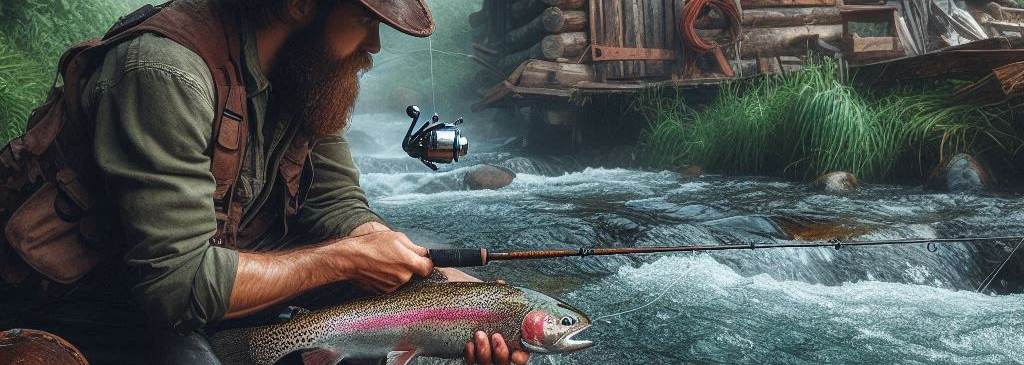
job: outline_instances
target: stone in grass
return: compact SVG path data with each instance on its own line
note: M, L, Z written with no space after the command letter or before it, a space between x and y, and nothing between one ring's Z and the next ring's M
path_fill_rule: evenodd
M515 179L516 175L512 170L504 167L487 164L481 164L467 168L463 179L465 184L470 190L497 189L507 186Z
M815 191L820 193L841 195L852 192L858 188L859 183L855 176L851 173L843 171L835 171L823 175L810 184L810 188Z
M925 184L925 189L954 193L965 193L982 191L991 188L992 181L991 176L979 162L968 154L960 153L951 158L944 164L940 164L933 172Z
M676 173L677 172L683 175L690 176L699 176L704 174L705 172L704 168L698 165L685 165L676 169Z

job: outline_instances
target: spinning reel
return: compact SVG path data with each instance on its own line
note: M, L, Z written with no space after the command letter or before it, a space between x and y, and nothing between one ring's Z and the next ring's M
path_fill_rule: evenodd
M411 104L406 111L408 116L413 119L402 143L402 148L411 157L416 158L434 171L439 169L434 163L446 163L457 162L461 156L465 156L468 151L468 139L463 136L457 126L463 122L463 118L458 119L452 123L438 123L439 117L435 114L414 133L413 132L421 113L419 107Z

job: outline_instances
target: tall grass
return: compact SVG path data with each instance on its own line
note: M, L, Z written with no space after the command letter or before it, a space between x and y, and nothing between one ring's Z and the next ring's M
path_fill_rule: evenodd
M118 17L128 12L130 7L127 1L119 0L95 0L83 1L61 0L3 0L0 4L0 136L5 142L21 133L29 113L42 102L48 89L54 81L57 61L65 49L83 40L100 37Z
M919 171L927 171L922 162L948 157L957 152L974 152L994 148L1013 154L1021 145L1022 141L1008 130L1013 130L998 109L973 105L954 104L949 101L954 88L947 86L921 90L901 90L880 96L870 96L856 91L849 81L840 78L835 61L825 59L810 61L805 69L785 76L770 76L755 81L726 85L715 103L701 110L694 109L678 98L656 91L641 96L640 106L651 125L641 136L641 157L651 166L665 168L686 164L700 164L710 169L730 173L778 175L806 179L829 171L844 170L868 180L884 180L900 176L909 165Z

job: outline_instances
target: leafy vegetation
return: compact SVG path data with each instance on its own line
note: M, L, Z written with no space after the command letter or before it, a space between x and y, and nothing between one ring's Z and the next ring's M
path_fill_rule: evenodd
M807 179L829 171L844 170L868 180L892 179L912 170L924 175L931 169L922 162L946 158L958 152L978 153L993 148L1008 154L1015 154L1022 144L1000 108L949 102L954 87L939 85L925 90L905 89L874 97L858 92L848 80L840 78L835 61L824 59L810 62L804 70L787 75L771 76L754 81L727 85L716 102L699 111L678 98L657 90L643 95L639 104L651 126L641 135L642 158L652 167L669 168L685 164L698 164L721 172L778 175Z
M107 0L74 1L68 0L4 0L0 5L0 134L4 142L20 134L31 110L41 103L55 78L56 63L66 48L86 39L99 37L121 15L125 14L131 6L125 1ZM137 5L138 1L131 1L132 5Z

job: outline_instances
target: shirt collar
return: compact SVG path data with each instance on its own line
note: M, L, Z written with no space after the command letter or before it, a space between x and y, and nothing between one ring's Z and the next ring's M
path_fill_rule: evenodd
M243 21L242 28L242 41L244 45L243 54L244 66L248 88L248 97L252 97L267 90L271 85L269 81L264 74L260 66L256 41L255 30L253 26L247 22Z

